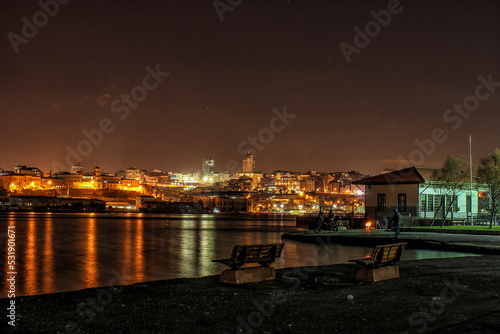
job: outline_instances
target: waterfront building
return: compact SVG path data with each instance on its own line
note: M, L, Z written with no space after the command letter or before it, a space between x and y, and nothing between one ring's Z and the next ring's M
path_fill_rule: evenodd
M8 203L6 205L6 209L14 211L51 211L55 212L59 211L76 212L104 212L106 207L106 202L101 200L95 199L71 198L67 198L44 196L11 196Z
M2 187L11 191L21 191L27 189L36 189L41 187L41 177L36 175L13 173L8 174L0 176L0 183Z
M366 215L377 220L391 220L395 208L399 211L405 222L423 224L435 218L440 220L446 215L446 211L451 211L445 219L464 221L469 217L472 208L473 217L477 217L487 204L487 190L486 185L477 182L477 178L473 177L473 188L470 192L469 177L464 177L463 189L453 194L448 190L442 182L432 180L431 176L433 172L439 170L438 168L418 167L412 167L365 178L354 182L355 185L365 185L365 195Z
M85 175L80 179L75 180L70 188L79 189L89 189L96 190L103 189L108 190L131 191L142 192L143 190L139 180L131 179L123 179L122 177L110 174L102 174L100 167L95 167L93 175Z
M152 196L137 196L136 199L135 206L138 210L142 208L147 207L147 203L150 202L156 202L159 200Z
M227 212L236 213L242 211L248 211L248 200L246 195L235 193L230 193L228 194L222 194L215 199L215 205L219 212Z

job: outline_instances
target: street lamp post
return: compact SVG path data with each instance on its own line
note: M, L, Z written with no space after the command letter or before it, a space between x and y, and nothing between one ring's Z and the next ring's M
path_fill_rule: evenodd
M470 162L469 160L470 170L470 205L469 210L471 215L471 219L470 222L472 226L473 224L473 215L472 206L473 208L472 201L472 163L471 144L471 134L469 134L469 153Z

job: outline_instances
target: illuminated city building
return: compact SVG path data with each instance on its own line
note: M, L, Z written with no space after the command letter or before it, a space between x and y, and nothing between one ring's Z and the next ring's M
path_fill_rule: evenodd
M62 188L64 185L63 179L62 178L50 177L42 177L41 180L41 187L45 189L55 189Z
M221 195L215 198L215 205L219 212L239 212L248 210L248 199L244 196L237 194L229 194L225 195Z
M129 167L126 172L125 177L126 179L133 180L140 180L141 178L141 170L136 168L137 167Z
M316 191L316 179L311 177L310 177L300 181L300 190L302 190L304 192L312 192Z
M80 165L82 164L77 164L79 165L71 166L71 174L82 174L83 176L83 166Z
M83 181L83 175L79 174L73 174L66 172L61 172L63 173L59 173L55 174L55 177L60 178L63 180L63 185L68 188L72 188L74 184L74 183Z
M275 183L274 181L275 186L283 189L287 191L295 190L296 191L300 190L300 182L297 175L294 174L290 172L286 172L280 171L281 172L276 172L275 179Z
M328 183L327 188L328 192L333 193L339 193L340 191L340 183L338 182L332 181Z
M205 156L202 160L202 175L203 177L210 176L214 171L214 159L210 158L212 157Z
M171 184L171 179L177 179L171 175L167 174L169 173L158 171L151 171L153 172L148 172L143 175L143 183L147 185L154 186L167 186Z
M253 173L255 169L255 161L253 155L249 152L247 152L247 153L244 159L243 158L242 171L244 173Z
M24 174L20 174L12 173L14 174L2 175L1 178L1 183L2 187L10 190L11 191L21 191L25 189L36 189L41 187L41 176L36 176Z
M36 176L41 176L41 171L39 168L35 167L28 167L24 165L20 165L16 164L14 169L14 173L16 174L20 174Z

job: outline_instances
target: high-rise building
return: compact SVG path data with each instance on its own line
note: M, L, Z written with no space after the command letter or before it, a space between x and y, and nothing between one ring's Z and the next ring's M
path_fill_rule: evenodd
M83 174L83 165L82 167L80 163L76 164L78 165L71 166L71 174Z
M202 160L202 175L205 176L213 173L214 171L214 159L210 158L212 157L205 156Z
M247 152L247 153L244 159L243 158L242 171L244 173L253 173L255 169L255 161L253 155L249 152Z

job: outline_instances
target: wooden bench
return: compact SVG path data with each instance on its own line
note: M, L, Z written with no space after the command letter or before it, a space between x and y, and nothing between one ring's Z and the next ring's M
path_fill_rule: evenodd
M244 264L251 263L258 263L264 267L269 267L270 264L275 261L275 257L280 257L285 243L277 243L275 244L244 245L235 245L230 259L212 260L212 262L218 262L229 266L234 270L239 270Z
M354 262L364 267L355 274L355 279L359 281L372 282L376 282L389 279L399 278L399 270L398 266L393 264L399 261L408 243L399 243L397 244L380 245L375 247L370 257L354 260L350 260L350 262Z
M349 260L349 262L354 262L367 268L367 269L371 269L383 266L390 265L394 265L398 261L399 261L406 247L407 243L398 243L396 244L380 245L375 247L372 252L371 256L369 258L365 258L353 260Z
M453 220L452 222L452 226L458 226L456 225L461 226L466 225L466 221L464 220Z

